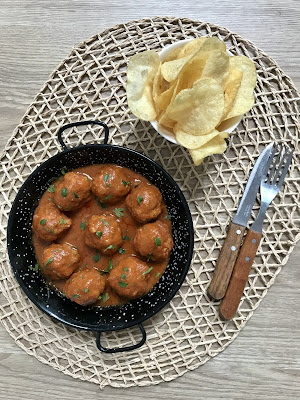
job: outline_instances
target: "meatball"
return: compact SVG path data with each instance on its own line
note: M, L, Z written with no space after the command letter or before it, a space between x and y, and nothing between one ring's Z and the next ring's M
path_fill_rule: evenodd
M144 223L152 220L158 217L162 210L162 196L160 192L154 185L146 184L140 184L138 187L134 188L131 192L126 198L126 204L133 218L139 222Z
M121 260L111 271L107 281L111 287L119 296L124 297L131 299L137 298L147 293L150 289L150 284L149 280L152 268L147 265L148 264L135 257L131 256Z
M115 166L107 166L103 168L100 174L94 177L92 185L92 190L95 195L99 198L101 202L105 203L110 204L117 202L127 195L130 190L130 183L127 176L122 167Z
M57 187L56 185L54 196L53 194L54 201L59 208L65 211L75 210L81 207L86 201L90 200L91 196L91 190L92 182L90 178L86 175L81 173L74 172L70 172L65 174L62 180L58 182Z
M141 256L151 260L152 261L161 261L168 258L173 247L173 241L172 236L166 224L160 221L155 222L146 224L137 230L133 242L134 246L137 251Z
M41 268L45 275L46 275L51 279L65 279L69 277L75 270L78 266L80 260L80 256L78 251L73 245L66 243L61 244L52 244L44 249L42 260L42 264Z
M89 218L86 226L85 235L85 242L87 246L98 249L105 255L111 255L115 253L122 244L123 242L122 234L120 224L114 216L106 215L94 215Z
M104 292L106 282L104 277L95 269L89 269L85 268L72 274L70 278L66 282L64 291L67 298L81 305L89 305L95 303L100 295Z
M53 241L57 239L63 232L69 229L72 223L71 219L57 209L57 207L51 203L47 204L41 204L36 210L33 217L33 224L32 226L38 237L46 241Z

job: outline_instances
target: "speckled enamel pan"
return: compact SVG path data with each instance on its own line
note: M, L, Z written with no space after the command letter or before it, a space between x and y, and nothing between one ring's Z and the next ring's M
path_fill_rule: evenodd
M135 151L120 146L108 145L108 127L101 121L83 121L63 126L58 133L58 138L63 150L39 166L27 179L19 191L14 201L9 217L7 235L8 254L15 276L21 287L30 300L43 311L56 320L76 328L97 332L97 346L102 351L110 353L131 350L140 347L145 343L146 335L142 322L153 316L169 303L182 284L188 271L192 257L194 240L192 218L186 201L180 189L171 176L159 165L147 157ZM35 265L36 261L32 240L32 221L34 210L52 178L59 175L62 168L70 170L89 165L102 163L113 163L127 167L142 175L159 188L171 217L174 246L167 269L153 289L145 296L124 305L104 308L98 307L82 307L64 297L47 285L41 273L28 268ZM64 142L61 135L64 130L71 127L90 124L103 125L105 132L104 144L97 144L68 148ZM101 332L125 329L138 324L142 334L142 338L140 342L131 346L120 348L104 348L100 342Z

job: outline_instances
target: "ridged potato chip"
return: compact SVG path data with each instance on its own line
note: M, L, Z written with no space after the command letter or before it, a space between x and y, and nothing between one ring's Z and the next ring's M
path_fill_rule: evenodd
M215 129L211 132L207 134L199 136L193 135L190 134L179 129L178 128L176 124L173 130L177 141L177 142L184 147L188 149L196 149L202 147L216 136L217 136L221 133L219 131Z
M228 138L229 134L226 132L221 132L211 140L203 146L197 149L193 150L189 150L191 156L195 165L197 166L201 164L205 157L215 154L221 154L226 151L227 146L226 141L223 139Z
M235 68L231 68L229 74L228 78L225 84L224 95L224 109L222 119L222 121L226 119L228 113L232 106L237 94L241 84L243 73Z
M184 57L195 54L202 46L205 41L208 38L204 37L200 37L192 40L183 45L179 50L178 54L178 58Z
M191 134L198 135L202 135L211 132L219 123L223 113L224 107L224 97L222 88L213 78L203 78L196 81L191 89L185 89L179 92L167 110L167 116L178 123L178 129L182 130Z
M247 112L252 108L254 104L254 100L253 91L255 87L256 83L257 76L255 66L252 61L248 58L244 56L237 56L233 57L230 57L230 67L238 70L242 72L242 78L241 83L234 101L232 107L225 118L228 119L238 115L241 115Z
M168 82L170 82L176 79L182 68L185 64L191 57L192 56L189 56L167 62L162 63L161 71L163 78Z
M166 91L167 87L166 83L164 79L161 74L161 65L160 65L155 75L153 82L152 94L155 105L157 101L157 100L160 95Z
M202 72L202 77L209 77L215 79L219 85L220 85L224 88L226 82L229 76L229 56L223 50L217 50L210 53L206 60L206 62Z

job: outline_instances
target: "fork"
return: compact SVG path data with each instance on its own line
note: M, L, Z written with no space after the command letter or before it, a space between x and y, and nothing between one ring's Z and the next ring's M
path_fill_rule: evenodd
M293 154L293 150L288 148L284 151L285 147L276 145L272 151L265 168L266 174L265 180L261 182L260 188L261 196L261 203L259 212L255 221L247 234L234 267L230 282L227 289L225 296L221 302L219 312L224 319L230 319L234 317L242 296L244 288L246 284L262 235L263 223L267 209L271 202L280 190L292 159ZM276 156L278 147L280 149Z

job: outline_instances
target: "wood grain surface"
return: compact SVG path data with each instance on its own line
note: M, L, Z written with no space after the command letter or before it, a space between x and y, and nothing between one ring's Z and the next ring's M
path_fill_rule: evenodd
M0 119L0 152L4 147L9 137L45 80L52 71L70 52L72 46L108 27L131 20L154 16L175 16L208 21L228 28L252 41L277 61L282 68L293 80L299 91L300 85L300 51L299 47L300 7L298 0L214 1L173 0L169 1L150 0L146 1L96 0L0 0ZM81 398L92 400L101 398L110 399L183 399L187 400L210 399L295 399L300 397L300 264L300 245L298 244L267 296L239 336L225 351L202 366L171 382L144 388L114 389L107 386L102 393L96 385L71 378L43 364L20 349L0 323L0 400L74 399Z

